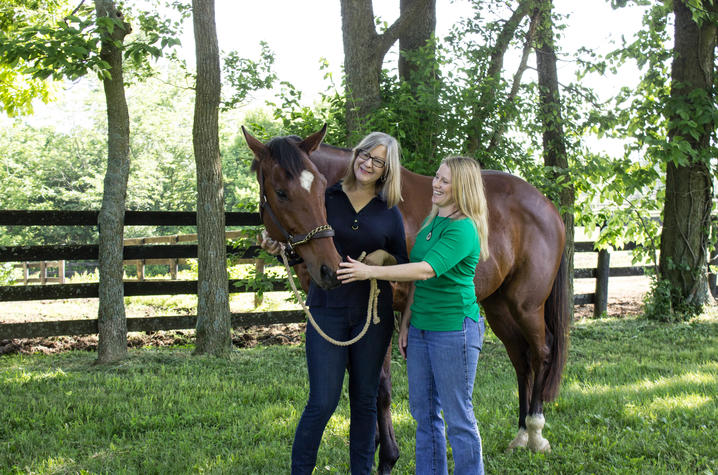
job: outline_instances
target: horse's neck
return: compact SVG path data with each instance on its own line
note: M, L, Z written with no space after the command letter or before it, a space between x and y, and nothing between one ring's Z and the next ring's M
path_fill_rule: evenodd
M327 181L327 186L331 186L340 180L343 176L352 157L352 150L341 148L323 144L309 156L317 168L325 177Z

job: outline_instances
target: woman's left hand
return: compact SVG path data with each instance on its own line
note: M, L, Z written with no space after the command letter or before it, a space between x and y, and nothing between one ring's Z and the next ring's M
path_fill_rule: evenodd
M370 265L368 266L350 257L347 256L348 262L340 262L340 267L337 271L337 278L343 283L347 283L364 280L372 278Z

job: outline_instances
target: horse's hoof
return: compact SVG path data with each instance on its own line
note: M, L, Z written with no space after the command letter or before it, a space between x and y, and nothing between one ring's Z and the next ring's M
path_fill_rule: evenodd
M525 428L520 428L516 436L511 442L506 450L506 453L510 453L516 448L526 448L528 444L528 433Z
M399 457L398 453L397 451L396 455L389 457L384 456L384 457L380 456L379 462L377 466L377 475L391 475L393 469Z
M546 439L540 436L538 437L534 437L529 439L528 448L534 452L547 453L551 452L550 442Z
M551 451L550 444L542 435L542 430L545 424L545 420L543 414L539 414L535 416L527 416L526 420L526 424L528 431L528 448L535 452L547 453Z
M391 475L392 469L392 467L386 467L388 466L381 467L381 466L377 468L377 475Z

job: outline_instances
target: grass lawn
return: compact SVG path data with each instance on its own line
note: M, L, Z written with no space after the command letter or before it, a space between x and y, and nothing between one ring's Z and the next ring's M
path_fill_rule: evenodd
M94 367L95 353L73 352L51 355L13 355L0 357L0 473L227 473L260 474L287 473L294 430L305 401L307 389L303 347L294 345L236 350L229 360L192 356L190 347L132 349L128 359L112 366ZM637 318L582 320L573 325L569 358L559 399L545 406L547 424L544 433L554 447L552 453L544 455L521 450L508 455L503 451L516 432L517 397L513 371L501 343L488 331L479 365L474 397L488 473L715 473L718 468L718 316L715 311L685 324L660 324ZM393 365L394 393L393 419L402 454L394 473L414 473L413 444L414 423L408 411L405 364L396 351ZM325 432L316 473L348 473L348 409L345 395Z

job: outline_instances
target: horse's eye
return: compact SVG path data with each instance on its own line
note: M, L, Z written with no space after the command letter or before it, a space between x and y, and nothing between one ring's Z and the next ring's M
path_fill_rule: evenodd
M288 196L286 192L283 190L275 190L276 195L277 195L280 200L288 200Z

